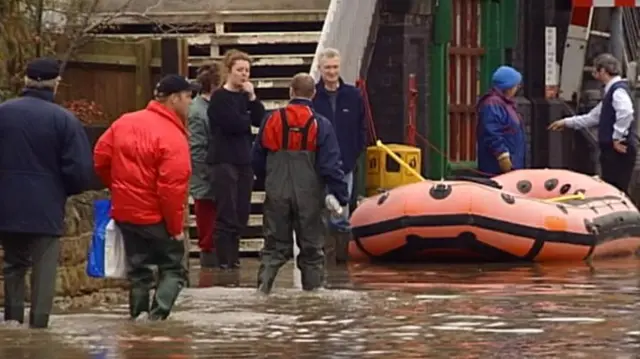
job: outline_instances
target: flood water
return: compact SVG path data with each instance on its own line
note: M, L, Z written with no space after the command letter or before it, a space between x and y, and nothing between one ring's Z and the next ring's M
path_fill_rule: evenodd
M468 265L393 267L357 265L331 270L329 280L330 288L317 293L303 293L293 287L293 266L282 269L276 289L270 297L258 296L254 288L257 260L247 259L238 275L210 271L193 270L192 287L185 290L170 320L162 323L134 323L127 321L127 305L95 308L91 311L56 315L48 331L32 331L21 328L0 327L0 358L98 358L157 359L218 358L532 358L640 358L640 261L632 260L601 262L589 266L585 264L530 266L490 266Z

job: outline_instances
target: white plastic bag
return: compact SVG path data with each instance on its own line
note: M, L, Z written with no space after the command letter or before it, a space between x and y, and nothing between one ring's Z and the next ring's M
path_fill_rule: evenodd
M127 274L127 266L123 236L120 230L112 218L107 225L104 246L104 278L126 278Z
M110 217L111 200L107 199L94 201L94 230L90 247L87 256L87 262L86 271L89 276L95 278L126 278L127 270L124 242L122 234L115 222Z

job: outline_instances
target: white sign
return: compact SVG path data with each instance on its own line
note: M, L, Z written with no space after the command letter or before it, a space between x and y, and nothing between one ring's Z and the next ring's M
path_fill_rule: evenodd
M557 34L556 27L545 27L545 86L557 86L559 81L558 80L557 52Z

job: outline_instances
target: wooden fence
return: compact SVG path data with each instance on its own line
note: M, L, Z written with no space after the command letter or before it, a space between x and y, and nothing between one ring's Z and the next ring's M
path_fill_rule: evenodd
M63 80L59 90L58 99L62 102L84 99L94 102L100 106L110 121L114 120L122 113L137 110L143 108L151 98L154 83L159 80L162 62L162 49L161 40L155 39L146 39L135 41L113 38L106 39L94 38L76 52L68 64L63 75Z

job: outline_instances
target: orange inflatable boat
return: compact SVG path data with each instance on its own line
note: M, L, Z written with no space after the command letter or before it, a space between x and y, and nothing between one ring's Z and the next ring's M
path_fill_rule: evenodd
M546 169L517 170L488 180L428 181L406 185L364 200L354 212L351 218L354 239L349 243L349 258L355 261L369 260L395 262L422 261L497 261L501 262L522 261L569 261L633 255L640 249L640 213L626 195L600 179L565 170ZM554 198L583 193L583 198L558 201Z

